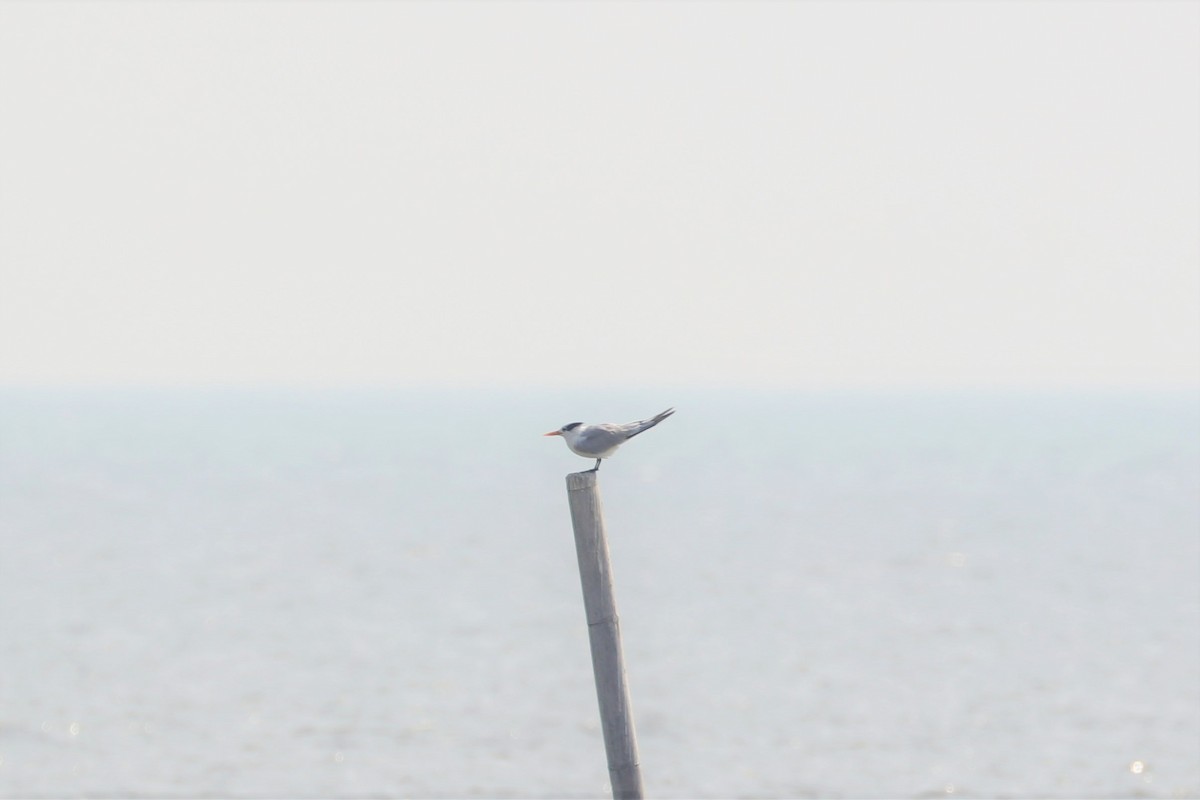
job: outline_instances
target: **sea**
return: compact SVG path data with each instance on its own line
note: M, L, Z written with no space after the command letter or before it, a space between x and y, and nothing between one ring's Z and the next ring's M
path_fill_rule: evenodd
M1200 399L1195 392L831 392L671 389L566 391L243 388L153 389L0 388L0 798L600 798L610 794L564 476L591 466L544 433L572 421L629 421L675 406L677 413L605 462L599 476L646 795L661 798L1194 798L1200 795Z

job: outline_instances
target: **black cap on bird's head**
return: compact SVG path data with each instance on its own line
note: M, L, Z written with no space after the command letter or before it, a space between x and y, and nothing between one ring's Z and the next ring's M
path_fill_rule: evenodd
M560 436L567 432L575 429L584 423L578 422L572 422L563 426L561 429L543 434L546 436Z

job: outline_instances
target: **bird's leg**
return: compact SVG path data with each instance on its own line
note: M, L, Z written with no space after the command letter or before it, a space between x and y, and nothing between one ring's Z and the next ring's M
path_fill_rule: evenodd
M601 459L597 458L595 466L589 470L584 471L594 473L598 472L601 463Z

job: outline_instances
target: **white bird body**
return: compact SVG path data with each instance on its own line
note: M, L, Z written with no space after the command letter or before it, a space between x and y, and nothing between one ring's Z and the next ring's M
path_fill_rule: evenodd
M612 456L620 446L633 437L656 425L675 412L672 407L647 420L641 420L624 424L612 423L586 424L578 422L569 423L558 430L549 432L545 436L561 436L571 451L583 457L596 459L596 464L592 471L598 470L602 459Z

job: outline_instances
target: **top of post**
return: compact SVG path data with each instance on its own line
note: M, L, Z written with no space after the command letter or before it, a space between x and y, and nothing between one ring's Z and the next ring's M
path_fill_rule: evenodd
M590 470L581 472L568 474L566 478L568 491L574 491L594 488L597 482L597 472Z

